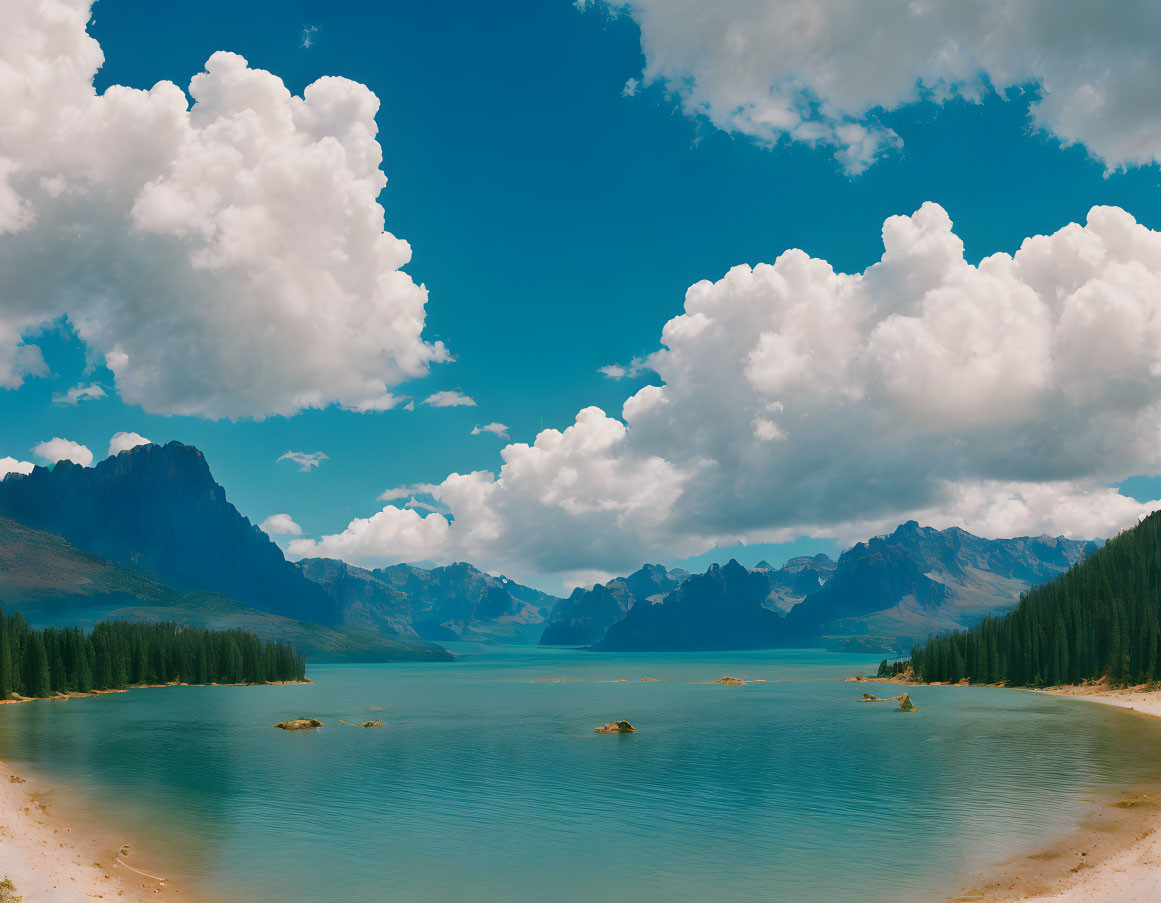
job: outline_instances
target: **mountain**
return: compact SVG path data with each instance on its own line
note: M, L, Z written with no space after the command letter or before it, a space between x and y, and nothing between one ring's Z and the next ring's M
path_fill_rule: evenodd
M535 643L542 631L549 610L559 599L504 577L494 577L464 562L430 569L403 564L370 571L330 559L309 559L298 562L303 574L325 588L336 606L343 624L379 631L389 630L438 642L464 639L519 643Z
M541 645L589 645L599 641L610 626L618 621L637 603L643 600L657 600L677 587L690 574L682 569L667 571L663 566L647 564L628 577L615 579L603 585L598 584L588 590L577 587L568 598L558 601L552 610L547 624L539 641Z
M766 606L772 588L767 573L748 570L732 559L725 566L713 565L702 575L690 576L660 601L643 601L632 606L621 620L609 627L603 638L592 648L603 651L678 651L755 648L776 645L780 637L783 616Z
M163 583L184 590L215 591L257 610L332 626L340 622L337 606L326 592L285 559L278 546L228 502L224 489L214 481L202 452L193 447L173 442L166 445L145 444L113 456L88 469L63 460L51 468L37 467L28 475L9 473L0 483L0 516L64 537L76 548L151 574Z
M333 559L316 558L299 560L298 566L309 579L319 584L328 592L338 609L340 619L347 627L416 638L418 635L411 625L411 605L405 593L381 580L370 571Z
M1124 531L1061 576L1029 591L1014 610L1003 617L987 619L973 630L936 637L912 653L911 663L924 681L1002 683L1025 686L1048 686L1106 679L1117 685L1152 684L1161 677L1161 513L1153 513L1134 527Z
M788 611L808 596L815 592L832 577L836 569L836 563L825 554L821 554L814 556L803 556L790 559L779 570L764 561L758 563L754 570L765 574L770 583L770 591L767 603L783 611Z
M974 626L987 615L1010 610L1025 590L1061 575L1077 561L1096 550L1097 544L1049 536L988 540L956 528L937 530L909 521L890 534L859 543L842 554L832 577L817 591L787 613L783 643L789 644L822 643L837 648L903 649L940 632Z
M251 609L219 593L177 590L137 570L79 550L60 537L0 517L0 602L10 614L19 609L34 626L90 626L103 619L177 623L216 629L243 628L263 640L292 643L312 661L442 661L454 658L443 649L423 641L381 637L365 631L337 630Z

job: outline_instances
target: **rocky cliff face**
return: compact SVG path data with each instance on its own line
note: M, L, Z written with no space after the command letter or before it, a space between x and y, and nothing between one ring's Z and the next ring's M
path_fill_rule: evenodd
M325 592L285 559L280 549L228 501L225 491L214 480L200 450L175 442L164 445L142 445L87 468L63 461L51 468L37 467L29 475L9 474L0 484L0 515L63 537L76 548L146 572L176 589L216 591L258 610L331 626L339 621L338 609Z
M643 601L633 606L622 619L610 627L594 648L604 651L677 651L758 648L778 644L783 616L767 607L771 581L765 573L748 570L734 560L723 566L713 565L705 574L690 577L659 601Z
M629 577L618 578L603 585L599 584L588 590L578 588L566 599L560 600L552 610L548 623L540 639L540 645L590 645L600 640L611 625L618 621L637 603L644 600L658 600L678 586L690 574L683 570L668 571L660 565L646 565Z

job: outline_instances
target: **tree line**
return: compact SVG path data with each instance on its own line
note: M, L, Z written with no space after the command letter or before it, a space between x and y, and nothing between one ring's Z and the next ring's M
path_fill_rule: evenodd
M88 635L79 627L33 629L19 612L7 617L0 609L0 700L16 694L27 697L48 697L62 693L125 688L129 686L181 682L192 684L225 683L262 683L305 679L305 659L291 645L260 641L256 636L241 630L218 631L165 623L99 622Z
M1118 686L1161 681L1161 511L1109 541L1105 546L1051 582L1027 591L1012 613L987 619L976 628L938 637L912 650L911 663L919 679L929 682L971 682L1025 686L1074 684L1106 678Z

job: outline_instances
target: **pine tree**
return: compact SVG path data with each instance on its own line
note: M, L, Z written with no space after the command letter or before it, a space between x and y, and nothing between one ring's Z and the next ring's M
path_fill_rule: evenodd
M12 682L12 651L10 647L7 619L0 607L0 700L8 699L13 691Z

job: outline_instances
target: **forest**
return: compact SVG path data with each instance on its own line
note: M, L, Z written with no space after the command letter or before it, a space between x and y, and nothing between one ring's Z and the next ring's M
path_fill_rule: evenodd
M1013 611L1001 617L989 618L976 628L934 638L912 651L911 662L918 678L926 682L960 682L1038 686L1074 684L1106 678L1117 686L1150 683L1161 679L1161 512L1156 512L1114 538L1102 548L1053 581L1028 591Z
M305 658L290 645L260 641L255 635L239 630L222 631L192 628L172 623L99 622L88 635L79 627L33 629L19 612L7 616L0 609L0 700L16 694L26 697L48 697L67 692L120 689L132 686L181 682L192 684L227 683L259 683L305 680Z

